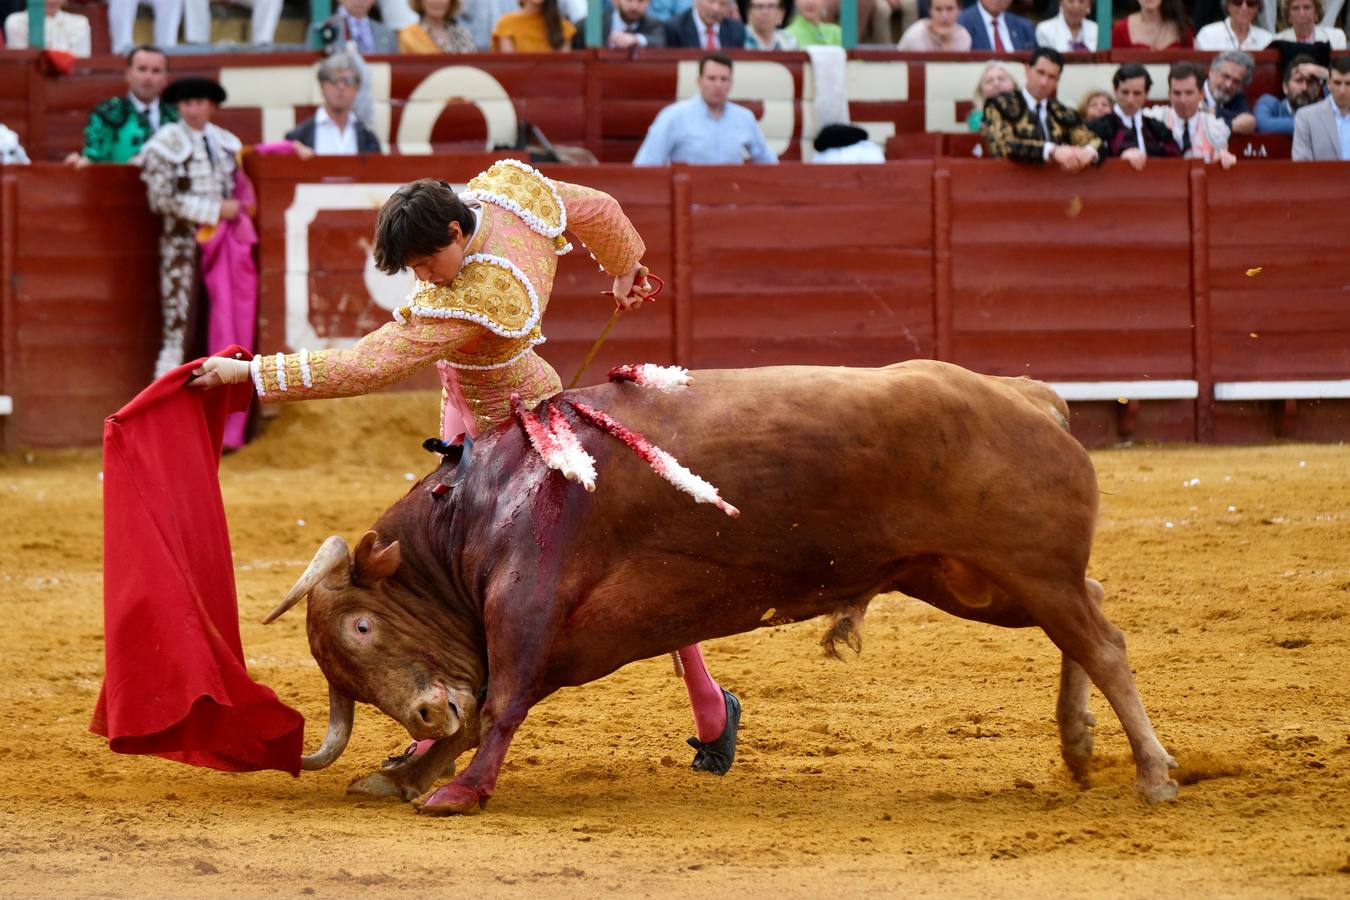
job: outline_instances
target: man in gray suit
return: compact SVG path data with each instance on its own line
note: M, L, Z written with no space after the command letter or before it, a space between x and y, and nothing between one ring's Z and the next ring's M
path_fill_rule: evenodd
M1294 161L1325 161L1350 160L1350 57L1342 56L1331 60L1328 82L1329 96L1322 101L1298 110L1295 121L1292 157Z
M341 0L338 10L324 23L310 27L317 30L326 53L354 50L363 57L375 54L395 54L399 52L397 32L382 23L371 20L368 14L375 0Z

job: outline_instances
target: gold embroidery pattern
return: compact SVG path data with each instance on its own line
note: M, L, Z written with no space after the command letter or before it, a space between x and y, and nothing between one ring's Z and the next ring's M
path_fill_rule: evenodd
M469 191L479 191L504 197L537 216L548 229L556 229L561 225L563 212L555 198L551 187L539 173L503 162L499 162L468 182Z

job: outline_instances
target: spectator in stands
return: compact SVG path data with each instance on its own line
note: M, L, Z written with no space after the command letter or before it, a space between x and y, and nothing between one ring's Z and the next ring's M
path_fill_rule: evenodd
M340 53L327 57L320 65L317 76L324 102L313 115L286 135L286 140L293 142L297 156L306 159L315 156L377 154L382 152L378 137L352 113L361 78L360 69L352 56Z
M577 33L576 27L560 14L558 0L521 0L521 10L502 16L493 27L493 48L500 52L565 52L571 50L572 42Z
M1227 18L1219 22L1212 23L1201 28L1195 37L1195 49L1209 51L1240 50L1254 51L1263 49L1275 38L1271 32L1253 24L1262 0L1226 0Z
M110 45L113 53L121 54L129 52L133 46L133 31L138 5L147 5L152 8L154 16L154 44L161 47L172 47L178 43L178 34L183 15L182 0L108 0L108 16Z
M339 0L339 8L327 21L315 27L327 54L343 51L360 55L363 68L364 57L374 54L394 54L399 52L397 33L387 26L368 17L375 0ZM368 81L363 72L363 81Z
M1007 12L1012 0L978 0L978 2L964 9L958 17L957 22L970 33L972 40L972 50L996 51L1002 53L1017 50L1028 50L1035 47L1035 29L1028 20L1017 15Z
M825 7L824 0L795 0L796 13L785 30L796 39L799 47L814 46L843 46L842 31L841 26L824 20Z
M905 31L897 45L898 50L925 52L963 52L972 49L972 39L970 33L957 20L959 9L956 0L929 0L929 16L918 20ZM1068 0L1074 2L1083 3L1087 0Z
M282 0L228 0L229 3L251 8L251 42L256 45L272 44L280 20L283 6ZM187 44L211 44L211 0L185 0L183 7L183 37Z
M796 38L789 34L781 27L785 17L785 0L749 0L747 7L748 25L746 31L745 48L756 50L793 50L798 49Z
M747 157L755 163L777 164L776 154L769 150L764 136L752 111L727 100L732 86L732 61L724 55L712 53L700 58L698 72L698 94L668 106L659 113L637 153L633 165L667 165L673 162L704 164L741 164Z
M1303 108L1296 113L1292 157L1296 161L1350 161L1350 56L1340 56L1331 61L1328 79L1328 97L1319 102Z
M469 32L455 21L461 6L461 0L411 0L411 7L420 20L398 31L398 51L405 54L474 53L477 48Z
M652 0L649 13L656 18L668 23L692 7L694 0Z
M722 0L695 0L694 5L666 23L667 33L667 46L674 48L701 48L707 51L723 49L743 48L745 44L745 28L742 23L726 16Z
M1140 0L1139 10L1115 22L1111 36L1112 47L1122 49L1162 50L1176 48L1190 48L1193 43L1193 36L1180 0Z
M154 372L156 379L182 363L191 344L199 310L192 308L198 274L198 231L204 226L213 226L246 214L235 194L236 156L241 149L240 139L209 121L227 95L217 82L204 78L186 78L173 82L165 92L164 99L177 104L182 120L164 125L146 142L142 157L142 180L146 183L150 208L164 218L160 241L161 291L163 321L162 344Z
M69 53L77 57L86 58L91 55L91 25L85 16L67 13L62 9L66 0L45 0L44 49L55 50ZM9 14L4 21L5 45L10 49L28 48L29 17L27 10Z
M1114 102L1111 93L1099 88L1094 88L1086 92L1080 100L1077 109L1084 121L1090 124L1092 120L1111 113Z
M1257 125L1256 132L1293 135L1296 114L1298 110L1321 100L1322 83L1327 77L1327 70L1321 66L1309 55L1301 54L1290 61L1285 70L1283 85L1283 100L1271 94L1261 96L1253 108Z
M1124 159L1138 172L1144 168L1149 157L1181 157L1182 152L1168 127L1156 119L1143 117L1142 113L1151 85L1151 77L1145 67L1138 63L1126 63L1119 68L1113 77L1115 101L1111 114L1095 118L1088 126L1102 141L1104 155Z
M0 165L28 165L31 161L20 141L18 134L0 123Z
M104 100L93 109L84 131L83 151L70 154L64 162L80 169L91 162L114 163L136 162L144 143L163 125L178 121L178 112L173 105L160 102L167 82L168 58L160 48L142 44L128 52L124 77L128 87L128 94Z
M1208 108L1227 124L1233 134L1249 134L1255 131L1256 121L1250 110L1250 104L1244 89L1252 81L1255 65L1253 58L1245 52L1238 50L1231 50L1219 54L1212 59L1208 77L1204 86L1204 98Z
M602 18L601 41L604 46L615 49L626 49L634 47L662 48L666 46L666 30L663 22L649 14L649 0L616 0L612 7L607 0L602 7ZM574 48L582 50L585 46L586 19L582 18L577 24L577 33L573 41Z
M1230 131L1228 126L1214 114L1203 109L1204 94L1202 89L1204 69L1190 60L1173 64L1168 74L1169 94L1169 107L1149 107L1143 111L1143 115L1161 121L1171 132L1184 157L1202 159L1207 163L1218 161L1226 170L1236 163L1236 158L1227 148Z
M497 21L504 15L519 10L519 0L464 0L462 10L458 18L459 23L468 30L474 41L476 47L481 51L489 51L492 47L492 30Z
M1275 40L1305 43L1328 43L1332 50L1347 50L1347 36L1343 30L1318 24L1324 15L1324 8L1322 0L1284 0L1285 14L1289 27L1275 35Z
M967 124L970 131L979 133L983 121L985 104L987 100L997 95L1017 90L1017 84L1006 64L999 61L991 61L985 65L978 80L974 94L974 107L967 119Z
M1064 63L1061 55L1050 47L1033 50L1026 68L1026 86L1020 90L1000 94L986 101L981 131L990 156L1035 164L1053 162L1066 172L1074 173L1100 162L1099 148L1101 141L1085 124L1076 111L1057 100L1055 95Z
M1092 0L1060 0L1060 9L1056 16L1037 25L1035 35L1037 46L1053 48L1060 52L1086 52L1096 50L1098 39L1097 24L1087 17Z

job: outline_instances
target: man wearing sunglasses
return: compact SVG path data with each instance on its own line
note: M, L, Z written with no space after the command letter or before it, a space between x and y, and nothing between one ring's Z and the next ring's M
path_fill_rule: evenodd
M1226 0L1227 17L1221 21L1212 23L1200 29L1195 36L1194 46L1196 50L1211 51L1222 51L1233 50L1254 51L1264 49L1274 38L1273 33L1253 24L1261 5L1261 0Z
M338 53L326 58L319 66L318 79L323 102L314 115L287 134L286 139L292 142L299 157L306 159L314 156L379 154L383 151L377 137L352 111L361 83L360 67L352 57L345 53Z

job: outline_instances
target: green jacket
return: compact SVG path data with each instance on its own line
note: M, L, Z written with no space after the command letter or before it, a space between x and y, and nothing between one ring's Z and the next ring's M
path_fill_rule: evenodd
M123 95L102 102L94 108L84 132L85 139L83 155L90 160L97 162L126 163L141 152L142 145L154 134L147 115L138 111L129 97ZM179 121L177 107L160 102L160 125Z
M842 31L840 26L836 24L825 22L814 24L798 14L784 30L795 38L800 47L820 45L842 46Z

